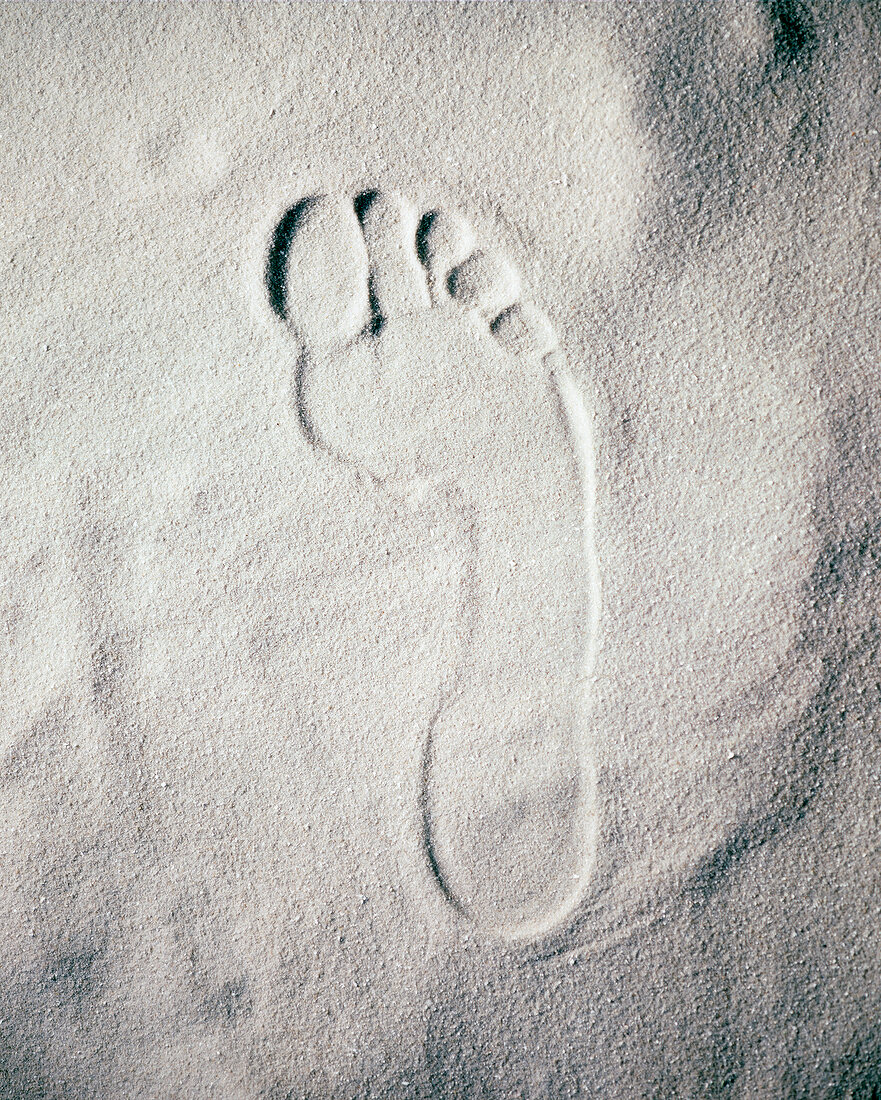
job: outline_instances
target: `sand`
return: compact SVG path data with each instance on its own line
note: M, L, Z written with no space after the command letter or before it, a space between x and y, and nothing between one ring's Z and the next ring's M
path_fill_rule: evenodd
M881 1088L879 556L879 13L873 3L737 2L707 4L5 4L0 203L3 718L0 728L0 1098L253 1098L874 1097Z

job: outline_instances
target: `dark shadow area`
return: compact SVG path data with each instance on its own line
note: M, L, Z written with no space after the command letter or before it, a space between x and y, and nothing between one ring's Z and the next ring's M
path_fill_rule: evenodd
M800 0L763 0L762 5L772 28L773 42L773 62L779 66L789 66L808 63L816 45L817 39L813 16L805 3Z
M37 1044L12 1033L7 1022L0 1033L0 1100L61 1100L63 1096L72 1097L72 1092L53 1087L46 1072L40 1068L42 1060L37 1051Z
M736 35L721 23L720 4L637 5L623 10L622 25L636 56L646 52L651 62L636 75L635 115L641 130L657 138L657 159L653 172L660 185L642 213L646 255L663 264L669 277L686 269L693 254L706 246L707 236L719 243L729 234L741 235L752 218L768 216L769 211L784 219L792 214L781 196L803 192L805 173L816 174L828 157L829 112L828 81L821 81L822 57L835 57L836 40L841 32L842 8L819 3L812 12L802 0L759 0L755 7L768 32L763 56L754 58L738 49ZM749 149L764 148L763 157L751 158Z
M298 358L295 374L294 389L294 401L298 420L307 442L314 447L323 447L322 442L312 422L308 409L305 397L305 386L306 376L309 364L308 359L308 354L304 349Z
M303 199L286 212L279 222L273 235L267 258L265 270L265 279L270 305L274 313L281 319L286 319L286 296L287 260L291 244L296 234L318 201L321 196L311 196Z
M378 298L376 292L372 271L368 278L368 288L370 317L364 331L365 335L377 336L385 325L385 319L382 315ZM380 197L380 192L376 190L368 190L357 195L353 204L356 216L362 227L367 213Z
M431 876L446 902L461 916L468 917L468 912L448 886L440 865L433 838L434 830L429 795L433 757L434 732L441 715L447 706L447 699L443 698L439 703L429 725L423 748L419 798L421 822L421 837L422 847Z
M48 961L46 972L46 987L60 1004L81 1010L104 987L105 979L107 943L105 936L92 942L72 943L57 951Z
M416 250L419 261L424 267L428 267L429 259L428 250L427 252L429 235L438 218L439 214L438 210L431 210L423 215L418 224L416 234Z
M814 511L818 528L827 533L802 596L803 616L800 640L788 665L725 709L717 718L726 722L754 722L761 727L764 714L772 714L773 700L783 695L802 663L819 661L823 673L815 694L800 715L782 730L778 741L786 750L771 768L772 799L759 819L741 826L694 871L688 889L695 900L707 901L747 852L800 821L839 762L839 743L859 707L867 704L864 697L854 697L853 684L861 682L860 670L876 667L881 651L881 624L875 615L865 619L859 614L881 574L881 518L876 500L847 505L854 494L853 485L871 485L874 456L865 444L873 437L867 411L853 398L830 417L832 445L825 482L818 491Z
M375 282L371 273L368 278L368 287L369 319L364 331L365 335L377 336L382 330L385 324L385 319L382 314L375 288Z
M367 213L380 197L380 193L376 188L359 193L355 198L353 204L356 215L362 226Z
M225 1024L236 1024L239 1020L249 1017L253 1010L253 1001L249 991L247 979L243 976L237 979L225 982L206 1003L206 1013L210 1019L218 1020Z
M877 1030L867 1036L858 1038L846 1055L841 1074L843 1086L840 1095L849 1097L853 1100L881 1100L881 1037Z

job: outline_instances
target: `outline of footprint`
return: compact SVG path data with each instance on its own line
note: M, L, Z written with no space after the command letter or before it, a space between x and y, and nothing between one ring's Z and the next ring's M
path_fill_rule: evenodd
M450 681L445 683L425 739L418 803L423 854L436 886L451 908L497 939L531 942L560 927L582 900L596 854L595 783L592 756L579 731L597 642L600 598L599 575L593 542L595 489L591 421L547 317L521 297L519 275L504 258L474 246L474 233L461 218L434 209L418 218L415 208L394 194L370 190L350 199L315 193L297 202L276 222L263 270L270 306L298 340L295 394L297 415L307 441L383 489L420 506L427 500L458 526L472 553L472 573L465 578L462 617L467 641ZM557 434L545 451L564 445L578 478L584 579L585 638L568 732L552 701L541 701L521 715L517 692L531 685L529 664L509 674L502 656L488 673L482 668L478 634L487 634L489 649L510 645L481 615L481 572L500 573L474 534L504 526L505 501L496 511L462 492L461 459L467 454L479 485L481 464L497 462L506 434L492 414L512 407L511 364L531 383L533 397L553 404ZM491 791L459 797L450 785L466 743L477 759L492 763L482 787L510 786L507 810L498 797L486 812L486 833L506 819L515 837L503 859L504 838L477 868L464 869L476 847L473 820L482 816L470 803L491 800ZM529 757L519 785L490 756L504 756L490 717L506 705L523 730L513 748ZM529 879L553 848L560 867L530 893ZM569 831L547 817L554 800L568 815ZM525 739L539 727L546 739L530 756ZM540 796L523 792L543 769L547 772ZM437 438L436 425L455 421L460 434ZM473 365L474 346L481 371L449 369L454 362ZM525 465L545 462L539 439ZM444 737L444 723L455 720L457 740ZM498 691L494 710L483 699L509 678ZM522 479L520 500L536 492ZM479 375L470 389L462 378ZM535 406L523 401L527 420Z

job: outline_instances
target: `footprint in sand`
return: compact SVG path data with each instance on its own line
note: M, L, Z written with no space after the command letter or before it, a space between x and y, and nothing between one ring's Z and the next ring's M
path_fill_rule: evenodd
M480 928L505 939L535 938L561 922L577 903L593 867L596 838L595 786L590 746L585 743L586 688L598 614L598 582L592 543L592 453L590 421L547 317L521 296L519 275L503 258L476 246L471 229L458 217L434 210L423 215L393 194L372 192L350 199L310 196L289 210L276 227L265 268L273 311L290 327L298 349L296 396L299 418L310 443L369 478L379 491L428 502L456 525L472 561L462 580L462 646L451 681L444 683L431 728L424 731L424 764L413 802L419 806L425 862L446 901Z

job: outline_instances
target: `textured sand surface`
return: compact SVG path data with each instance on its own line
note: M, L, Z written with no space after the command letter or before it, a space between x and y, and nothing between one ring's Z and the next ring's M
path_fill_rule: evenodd
M0 675L0 1099L259 1098L876 1097L881 1089L881 709L879 176L881 19L876 3L731 2L708 4L4 4L0 105L0 349Z

